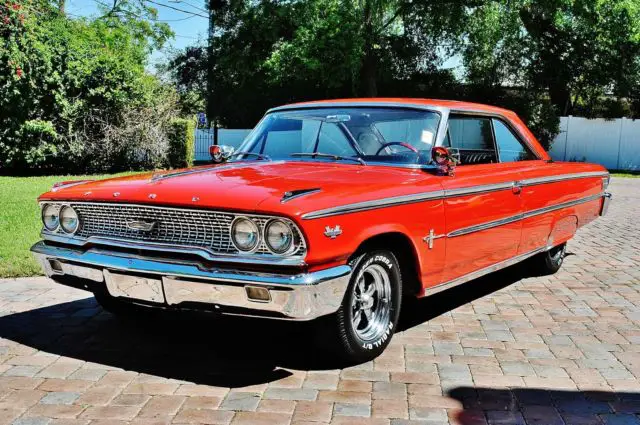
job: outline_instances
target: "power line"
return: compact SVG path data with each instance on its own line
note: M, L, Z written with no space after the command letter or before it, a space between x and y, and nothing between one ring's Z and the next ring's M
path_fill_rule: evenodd
M191 7L201 12L208 14L210 12L205 9L199 7L185 0L169 0L170 4L171 3L183 4Z
M186 10L178 8L165 4L156 2L152 0L145 0L149 3L171 9L184 13L189 14L207 19L209 19L209 16L203 15L196 12Z

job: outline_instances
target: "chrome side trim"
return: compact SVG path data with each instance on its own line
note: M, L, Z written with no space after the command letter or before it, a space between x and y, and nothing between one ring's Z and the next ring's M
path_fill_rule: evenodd
M439 190L414 194L380 199L339 206L311 212L303 214L301 218L305 220L310 219L322 218L336 215L345 214L418 202L456 197L461 196L505 190L509 190L515 187L521 187L566 180L593 177L599 177L609 175L605 172L584 172L539 178L476 186L445 190Z
M504 225L522 220L524 214L520 214L512 216L493 221L483 223L456 230L448 233L446 238L450 238L464 235Z
M519 182L521 186L529 186L541 184L551 183L560 181L576 179L594 177L604 177L609 176L609 172L601 172L584 172L578 173L557 175L553 176L549 176L527 179L522 180Z
M445 191L440 190L415 194L392 197L378 200L360 202L336 207L333 207L303 214L301 218L305 220L311 219L322 218L336 215L353 213L387 207L407 204L425 201L425 200L442 199Z
M547 246L522 254L473 272L429 288L425 288L425 296L429 296L481 277L520 262L539 253L549 250L551 248Z
M599 199L607 195L604 193L600 193L575 200L561 203L533 210L523 213L488 222L459 229L451 232L447 234L447 237L456 237L500 226L550 212L569 207L592 201Z
M514 186L516 182L506 182L502 183L484 185L445 190L444 193L444 197L447 198L481 193L485 193L504 190L511 190Z
M591 195L586 197L571 201L569 201L533 210L528 211L523 214L523 219L529 218L538 215L550 212L569 207L592 201L602 198L606 193L600 193L595 195Z

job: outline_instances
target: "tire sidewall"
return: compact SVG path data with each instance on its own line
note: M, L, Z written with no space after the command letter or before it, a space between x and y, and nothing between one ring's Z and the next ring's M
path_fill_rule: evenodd
M357 260L352 276L339 313L343 343L352 358L367 360L376 357L385 349L397 327L400 310L402 287L401 273L397 259L389 250L376 250L365 254ZM386 331L375 340L367 341L362 340L356 332L352 324L352 315L351 306L355 293L354 288L364 269L372 264L377 264L385 268L389 275L391 289L389 323Z

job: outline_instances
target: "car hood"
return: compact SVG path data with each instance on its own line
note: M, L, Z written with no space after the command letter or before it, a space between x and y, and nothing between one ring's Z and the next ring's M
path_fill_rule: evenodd
M98 181L90 181L62 186L42 195L39 200L57 200L130 203L272 213L295 216L311 211L349 203L418 192L415 184L428 178L429 174L417 169L310 161L274 162L248 161L207 166L167 172L141 174ZM310 191L303 195L286 199L286 192Z

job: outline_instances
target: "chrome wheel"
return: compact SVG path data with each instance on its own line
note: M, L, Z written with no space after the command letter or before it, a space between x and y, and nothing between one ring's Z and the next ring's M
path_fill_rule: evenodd
M561 245L554 248L549 251L549 256L552 262L556 264L561 264L565 255L566 247L566 243Z
M363 269L359 275L353 289L352 303L351 307L353 328L357 335L364 341L371 341L380 338L388 329L390 318L390 308L391 286L389 273L384 267L378 264L370 264Z

